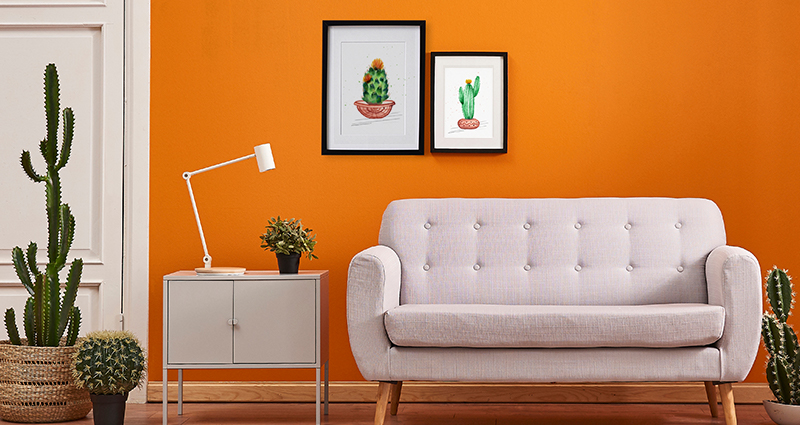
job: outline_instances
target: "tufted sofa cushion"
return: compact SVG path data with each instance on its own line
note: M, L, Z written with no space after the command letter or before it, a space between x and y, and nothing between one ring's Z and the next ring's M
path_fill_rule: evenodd
M727 243L721 213L714 203L705 199L641 198L583 198L579 199L410 199L391 202L384 214L378 243L396 251L402 265L400 304L587 305L633 305L708 302L705 267L706 258L714 248Z
M633 347L661 348L709 345L717 341L723 334L725 310L721 306L702 304L673 304L630 306L546 306L443 304L406 304L387 311L384 317L387 334L394 345L405 347L544 348Z

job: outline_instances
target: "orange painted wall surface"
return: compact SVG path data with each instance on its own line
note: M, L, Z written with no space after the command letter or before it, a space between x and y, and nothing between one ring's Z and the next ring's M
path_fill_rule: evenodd
M235 265L255 269L276 269L275 256L260 249L258 237L270 216L298 217L317 232L319 261L302 260L302 269L330 269L331 380L362 380L350 351L346 326L345 297L347 265L354 254L377 243L381 213L392 199L415 197L549 197L638 196L703 197L715 200L724 214L729 244L746 247L757 256L764 270L776 264L800 276L800 224L800 2L787 0L541 1L514 0L480 5L448 1L408 0L401 2L294 2L255 0L152 0L150 291L150 379L161 380L162 276L173 271L201 266L202 251L182 173L251 153L254 145L271 142L277 169L260 175L253 160L192 178L214 265ZM426 62L425 156L321 156L321 24L322 20L415 19L427 20L427 51L507 51L509 56L508 153L504 155L429 154L429 55ZM186 371L187 380L312 380L314 371ZM763 348L747 381L765 382Z

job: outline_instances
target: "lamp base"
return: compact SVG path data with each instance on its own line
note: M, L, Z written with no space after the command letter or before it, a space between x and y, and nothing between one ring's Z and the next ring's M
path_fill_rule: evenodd
M196 268L195 271L198 275L213 276L228 276L243 275L246 270L245 268L235 267L212 267L208 268Z

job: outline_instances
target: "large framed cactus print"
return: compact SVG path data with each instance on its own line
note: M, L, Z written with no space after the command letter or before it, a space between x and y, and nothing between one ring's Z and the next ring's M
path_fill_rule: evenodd
M424 155L424 125L425 21L323 21L322 108L322 155Z
M507 52L431 52L431 152L490 153L507 153L507 101L508 95Z

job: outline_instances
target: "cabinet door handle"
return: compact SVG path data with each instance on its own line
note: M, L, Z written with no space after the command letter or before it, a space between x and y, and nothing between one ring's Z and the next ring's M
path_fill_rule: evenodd
M233 326L237 325L238 323L238 319L234 318L230 319L228 319L228 325Z

